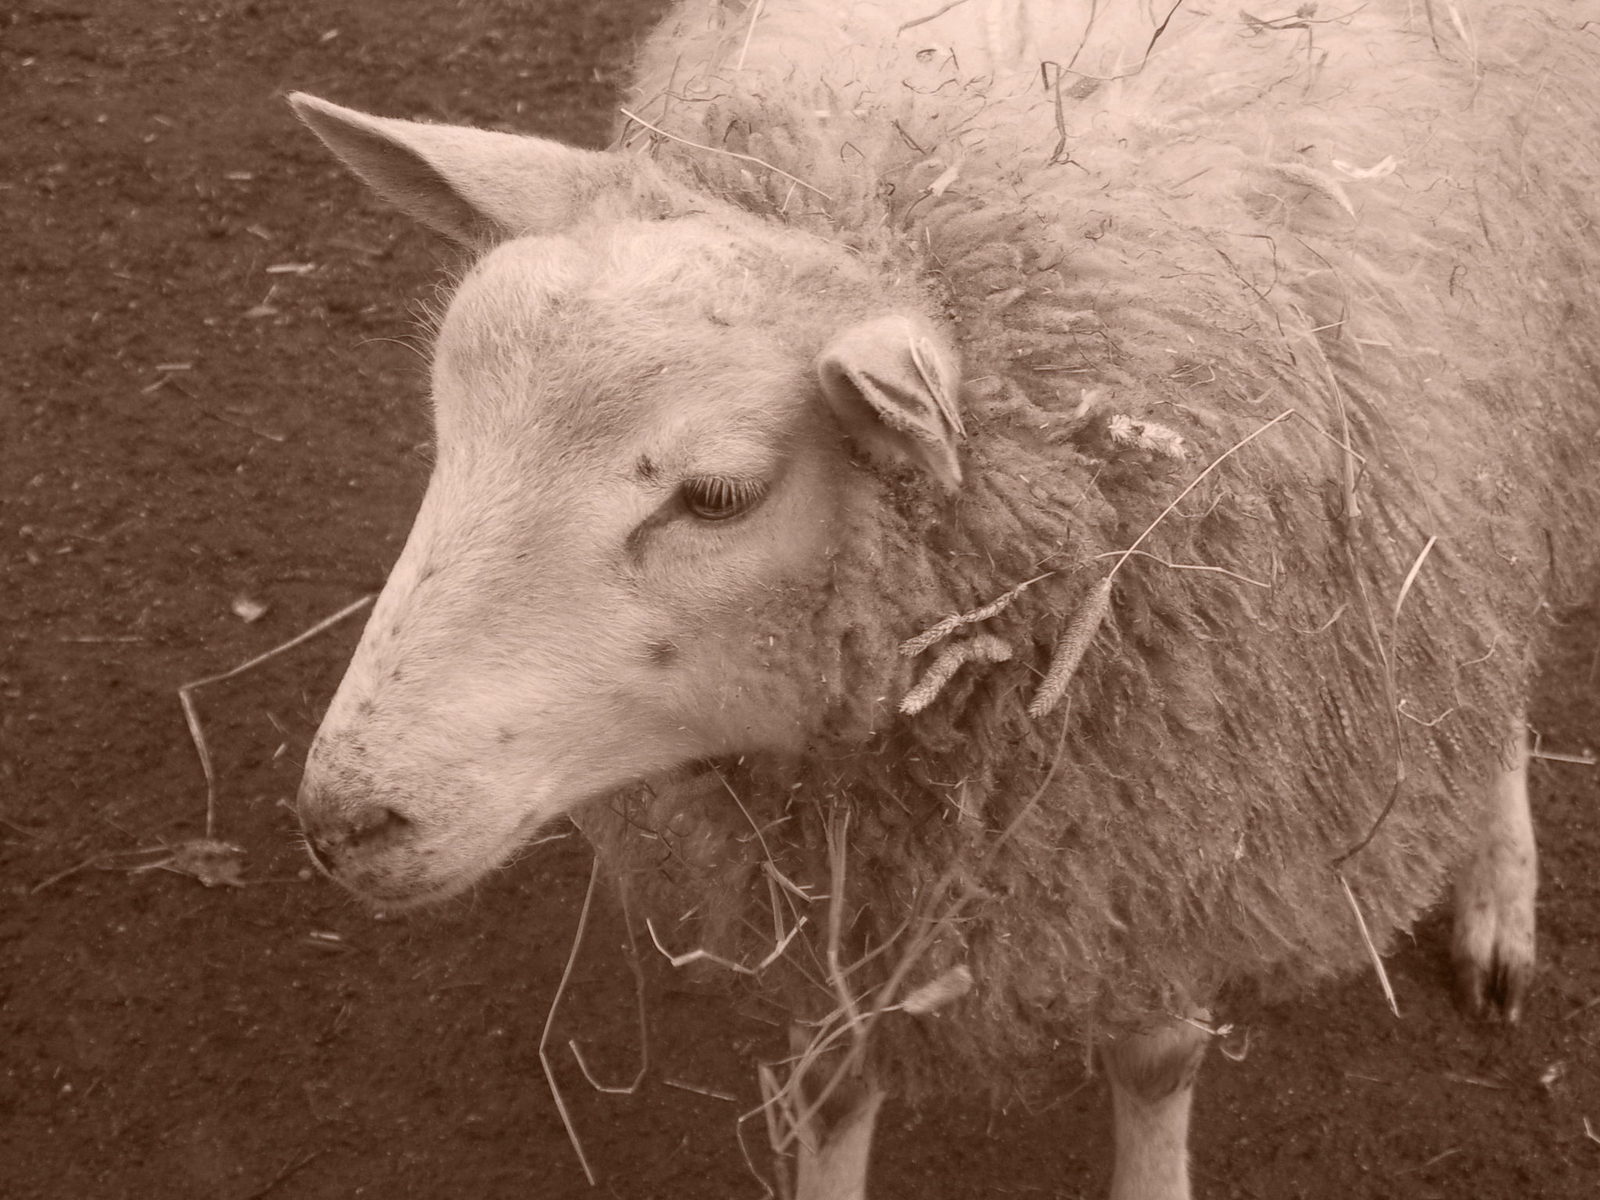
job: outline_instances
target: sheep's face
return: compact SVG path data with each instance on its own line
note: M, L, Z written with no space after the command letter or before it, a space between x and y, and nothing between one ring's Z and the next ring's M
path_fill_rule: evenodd
M319 864L374 902L397 906L452 894L504 860L543 823L590 798L715 755L801 751L810 732L809 682L781 652L795 621L828 602L829 562L846 514L883 501L870 461L911 460L951 487L959 476L949 438L913 427L952 410L953 364L931 333L905 315L852 320L864 290L860 270L840 249L723 214L646 221L627 217L508 240L486 255L463 281L440 327L432 370L438 456L421 510L309 755L300 797L301 817ZM917 391L940 392L928 415L915 411Z

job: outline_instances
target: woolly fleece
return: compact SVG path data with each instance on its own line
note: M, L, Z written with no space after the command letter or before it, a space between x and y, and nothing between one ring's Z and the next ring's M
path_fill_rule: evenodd
M1434 901L1466 847L1521 706L1546 608L1588 583L1596 522L1597 206L1600 50L1595 4L1432 6L1383 3L1278 15L1086 4L964 5L920 24L939 4L689 1L676 8L643 52L624 143L679 179L774 223L842 244L896 295L911 281L926 314L954 329L964 362L965 486L953 502L906 478L888 479L821 585L797 599L792 635L772 656L816 680L810 753L803 761L718 763L591 808L582 823L675 950L701 945L753 965L804 915L796 940L752 982L786 1010L819 1020L841 1003L828 969L829 905L837 905L846 988L866 1008L891 1004L958 964L972 970L972 992L932 1016L886 1015L874 1028L880 1070L912 1092L955 1070L995 1083L1022 1056L1214 998L1231 982L1292 986L1371 966L1334 863L1382 822L1342 870L1380 947ZM1013 648L1010 661L967 663L920 714L886 716L938 654L901 658L903 640L1049 571L1002 612L953 635L988 634ZM1109 610L1055 714L1034 720L1026 708L1072 615L1116 564ZM891 992L897 962L928 931L932 939Z

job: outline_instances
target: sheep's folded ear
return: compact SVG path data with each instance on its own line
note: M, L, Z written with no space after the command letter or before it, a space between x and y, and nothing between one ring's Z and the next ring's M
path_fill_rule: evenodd
M297 114L352 171L389 202L421 222L459 242L480 246L514 236L553 232L572 223L607 192L630 191L635 163L618 155L572 148L550 140L468 128L378 117L354 111L300 92L287 98Z
M846 433L869 458L891 464L908 463L923 470L952 492L960 486L962 475L956 444L965 435L957 403L961 376L956 354L924 322L897 315L862 322L839 333L819 356L816 367L823 394Z

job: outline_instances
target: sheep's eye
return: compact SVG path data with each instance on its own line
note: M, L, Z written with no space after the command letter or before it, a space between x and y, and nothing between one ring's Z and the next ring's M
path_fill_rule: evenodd
M758 479L718 477L694 477L683 482L680 491L683 503L690 514L699 519L709 521L727 520L741 515L753 508L765 497L766 485Z

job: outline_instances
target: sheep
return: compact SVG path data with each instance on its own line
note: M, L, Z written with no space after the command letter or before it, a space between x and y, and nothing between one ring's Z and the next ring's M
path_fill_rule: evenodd
M1185 1142L1195 1073L1230 986L1286 993L1365 968L1455 881L1454 951L1467 1004L1517 1020L1534 970L1535 859L1522 714L1545 611L1592 575L1600 420L1596 397L1600 55L1593 4L1301 7L1260 16L1161 4L681 0L643 47L616 147L596 153L530 137L368 116L301 94L291 101L310 128L382 197L476 254L438 326L431 368L438 457L414 526L310 751L297 805L312 857L329 876L385 909L459 894L561 815L578 822L666 952L725 963L793 1015L797 1055L778 1095L806 1200L862 1197L874 1115L889 1091L914 1100L958 1079L993 1085L1064 1044L1093 1048L1110 1081L1115 1118L1114 1198L1188 1197Z

